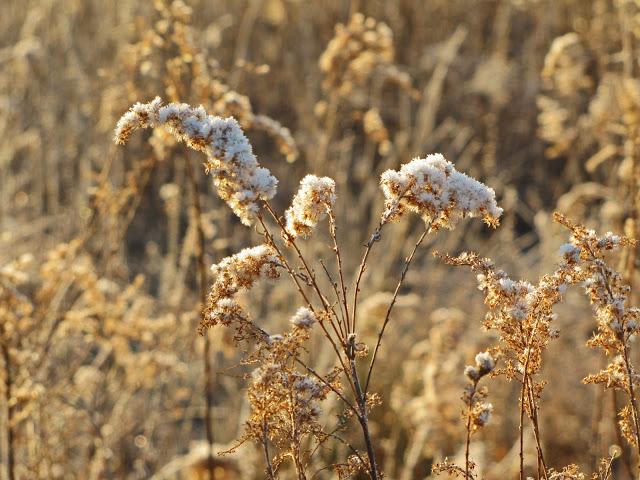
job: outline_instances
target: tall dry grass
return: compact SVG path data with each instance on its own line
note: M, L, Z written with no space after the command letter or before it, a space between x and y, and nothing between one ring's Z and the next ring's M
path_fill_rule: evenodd
M119 2L112 4L90 0L6 1L0 9L0 476L6 480L41 478L369 478L422 479L437 475L464 478L636 478L640 457L636 332L640 84L638 80L638 2L631 0L348 1L258 0ZM122 147L112 142L117 122L136 101L142 104L118 126ZM478 215L493 224L503 208L496 230L464 217ZM167 103L144 107L158 95ZM129 135L137 127L155 127Z

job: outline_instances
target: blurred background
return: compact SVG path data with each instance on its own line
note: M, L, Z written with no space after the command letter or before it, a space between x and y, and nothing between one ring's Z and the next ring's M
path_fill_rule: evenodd
M485 311L473 274L445 266L429 252L473 250L492 258L512 276L533 281L553 269L567 234L550 221L555 208L603 232L609 230L638 239L640 115L640 2L629 0L161 0L4 0L0 8L0 373L0 479L179 479L206 478L207 417L216 452L232 448L247 415L244 370L227 331L213 328L205 339L195 333L201 311L197 269L199 217L204 235L207 266L259 240L255 232L242 226L216 195L201 165L205 159L157 130L138 133L125 148L113 144L113 127L130 105L155 98L204 106L210 113L238 118L260 162L281 179L275 206L283 212L305 173L333 176L337 183L339 224L348 272L356 270L364 244L377 223L384 202L377 182L382 171L438 151L462 170L494 188L505 215L497 231L468 221L422 248L400 296L372 386L384 403L373 412L373 428L382 468L390 479L428 479L433 462L463 455L465 428L460 419L464 364L495 341L481 326ZM542 399L541 432L549 463L557 469L574 462L590 472L612 444L623 444L614 417L623 399L580 380L603 365L601 354L583 345L596 327L586 298L572 291L558 311L559 338L550 345L543 377L549 381ZM472 454L483 479L515 478L517 474L518 386L497 379L489 384L494 411L492 423L473 439ZM395 223L386 233L362 291L366 342L373 341L420 220ZM289 287L262 283L242 301L271 331L282 330L296 305ZM216 479L263 478L264 464L252 445L243 445L236 454L216 457ZM614 260L632 286L636 277L636 249L628 249ZM314 363L330 367L331 355L317 338ZM324 236L305 244L305 253L313 257L329 242ZM317 456L318 469L342 454L328 448ZM632 478L622 462L616 462L616 478ZM327 418L336 418L340 406L326 404ZM201 216L193 209L194 194L201 200ZM316 478L335 478L330 471L320 471Z

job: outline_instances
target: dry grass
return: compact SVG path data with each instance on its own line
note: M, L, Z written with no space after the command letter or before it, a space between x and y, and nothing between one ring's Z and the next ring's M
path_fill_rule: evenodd
M327 0L184 0L98 2L94 0L7 0L0 10L0 465L0 479L105 478L207 479L440 478L632 479L638 476L640 445L637 242L640 237L640 4L635 0L433 0Z

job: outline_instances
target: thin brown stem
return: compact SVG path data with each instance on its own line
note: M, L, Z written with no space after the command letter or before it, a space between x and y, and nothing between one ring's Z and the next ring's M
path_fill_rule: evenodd
M287 231L281 220L272 208L269 203L265 201L265 206L280 228L282 233L295 251L299 260L307 274L311 285L314 291L316 292L325 312L331 314L333 309L329 302L323 294L317 282L314 271L310 268L296 242L294 238ZM345 339L342 339L334 322L330 318L329 322L335 334L336 334L343 344ZM334 310L333 314L337 317Z
M4 388L6 412L6 423L5 430L7 446L6 462L6 472L7 480L15 480L15 455L14 432L13 421L14 423L14 408L12 400L13 390L13 381L11 369L11 358L9 352L9 346L4 342L0 344L5 372L4 379Z
M529 406L529 417L532 423L536 445L538 465L538 478L540 478L540 465L542 464L545 478L547 478L547 471L540 440L539 431L537 420L537 409L533 395L533 390L531 384L531 378L528 372L532 349L531 347L536 335L540 317L536 317L536 320L528 337L525 334L521 326L521 334L524 340L526 355L525 361L523 367L523 373L521 394L520 401L520 421L519 425L520 445L520 477L523 478L524 472L524 430L523 426L525 406L525 391L527 394L527 398Z
M289 390L289 414L292 430L290 446L291 451L290 453L293 460L294 466L296 472L297 480L306 480L306 476L304 472L304 467L300 458L300 435L297 427L298 427L297 419L295 414L296 408L296 401L293 392L294 384L291 384ZM294 358L292 362L292 369L296 359Z
M367 409L366 394L361 388L356 366L355 357L352 355L350 359L350 363L355 386L357 399L360 412L359 420L361 427L369 461L369 474L372 480L378 480L381 478L379 474L374 448L369 429Z
M304 362L298 358L295 360L304 368L318 379L335 393L356 416L359 416L359 413L355 406L338 390L332 385L323 377L310 367Z
M398 206L406 193L409 190L410 186L409 184L404 191L398 196L392 204L387 206L382 214L378 225L365 245L365 250L356 275L355 286L353 295L352 314L352 331L356 332L357 310L358 298L360 290L360 284L367 266L367 261L374 244L380 241L382 229L388 222L391 216Z
M365 460L355 448L348 442L335 433L337 429L332 432L324 433L328 438L333 438L341 443L347 447L352 453L352 454L356 456L363 465L366 464ZM323 443L318 443L318 444L311 453L310 457L312 457L320 447ZM313 479L317 474L317 473L312 477Z
M267 241L275 250L290 276L294 282L298 291L310 309L315 312L313 305L301 285L298 276L294 271L281 251L275 242L273 236L270 232L261 215L256 216L263 228L263 234L267 240Z
M349 317L349 312L347 300L347 291L344 276L344 270L340 250L337 239L337 228L335 216L333 210L330 208L328 212L329 216L330 231L333 241L333 247L338 265L338 271L342 295L342 300L345 313L345 319L347 327L348 328L350 322Z
M540 438L538 414L538 408L535 402L531 377L528 377L528 397L530 417L532 424L536 446L538 461L538 478L540 478L540 472L541 466L544 478L548 479L547 466L544 457Z
M275 480L275 476L268 448L268 424L265 417L263 421L263 437L262 441L263 447L263 452L265 456L266 466L266 470L269 480Z
M258 219L263 229L263 233L270 245L275 249L278 256L296 285L298 291L312 312L316 313L316 310L301 286L296 274L284 255L276 244L272 234L270 232L261 215L258 215ZM326 337L332 346L342 367L344 372L347 374L348 370L342 356L342 352L339 348L332 336L327 329L322 318L318 318L318 322ZM355 388L349 374L346 375L350 382L353 391L355 392Z
M203 309L206 302L207 279L206 264L204 255L205 243L204 230L202 222L202 210L199 197L199 191L193 168L190 162L188 153L185 160L187 174L192 191L192 199L197 235L196 258L199 278L200 308ZM207 331L204 335L203 364L204 379L205 419L205 430L208 449L207 460L207 467L208 479L215 480L215 468L213 454L214 437L212 415L212 378L211 351L210 338Z
M525 411L524 400L525 390L526 374L523 374L522 385L520 400L519 430L519 452L520 470L519 474L520 480L524 480L524 409Z
M470 395L469 399L467 415L466 432L465 462L465 480L468 480L470 477L470 468L469 455L470 451L471 429L472 410L473 398L475 394L477 386L477 379L473 384L473 389Z
M324 262L320 259L320 263L330 283L335 294L337 299L337 303L339 306L341 314L341 319L337 317L337 314L335 315L342 338L347 338L347 333L345 329L346 327L345 323L346 319L337 283L334 280Z
M355 331L356 327L358 297L360 290L360 284L365 271L369 255L373 246L380 238L380 234L383 224L381 223L372 234L365 247L365 251L361 260L356 277L353 297L352 312L352 331Z
M404 282L407 273L414 257L417 251L424 239L430 231L430 227L428 226L416 242L409 256L405 260L404 266L397 284L391 301L387 309L381 329L378 335L376 346L375 346L368 370L365 383L364 391L367 392L375 363L385 330L390 320L392 311L397 299L400 290Z
M629 394L632 407L632 413L635 429L634 433L636 438L636 446L638 453L638 457L640 460L640 424L638 416L638 411L634 387L633 386L633 375L629 357L629 353L627 343L623 341L623 357L629 384Z

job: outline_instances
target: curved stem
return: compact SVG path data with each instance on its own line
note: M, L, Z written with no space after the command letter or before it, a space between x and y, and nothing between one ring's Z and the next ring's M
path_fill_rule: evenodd
M368 370L366 378L364 391L367 393L372 373L384 333L388 323L389 323L391 313L396 302L400 290L403 284L412 261L419 247L424 239L430 231L430 227L428 225L415 244L410 254L406 259L401 275L396 287L391 301L387 309L383 324L379 333L377 341Z
M380 240L383 227L387 224L392 215L396 210L410 186L409 184L405 189L395 200L392 204L387 206L382 214L378 225L365 245L365 251L361 260L356 277L353 297L352 312L352 330L354 333L356 329L358 296L360 291L360 284L363 276L366 269L368 258L374 244Z
M293 280L296 286L298 291L312 312L316 313L316 310L302 287L295 273L284 255L276 244L261 215L258 215L258 219L264 230L264 235L271 246L275 249L278 256L287 270L290 276ZM345 363L342 356L342 353L335 341L326 327L325 322L319 319L318 323L323 331L324 335L329 341L350 383L351 388L355 393L355 386L354 386ZM335 326L332 321L331 323L335 331Z
M292 236L287 231L285 226L267 201L264 201L265 206L280 228L282 233L294 249L304 269L307 273L309 280L311 286L317 294L319 299L322 304L323 308L328 314L332 314L337 318L335 311L321 291L317 282L314 271L310 268L297 244ZM337 328L333 321L330 319L330 324L334 332L344 346L344 339L341 338Z

